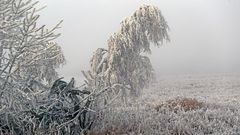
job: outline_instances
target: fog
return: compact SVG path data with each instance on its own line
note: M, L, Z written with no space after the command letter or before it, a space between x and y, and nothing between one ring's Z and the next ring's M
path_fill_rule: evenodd
M60 68L59 72L61 76L81 78L81 70L85 70L89 68L89 61L94 51L99 47L104 48L108 47L106 43L109 36L119 29L119 24L125 17L129 16L140 6L144 4L151 4L159 7L168 23L170 28L170 34L171 42L167 43L160 47L152 47L152 53L150 57L157 75L168 74L179 74L202 73L240 73L240 67L240 1L238 0L152 0L68 0L41 0L39 5L48 5L41 13L40 23L45 24L51 27L59 21L63 19L62 29L58 31L63 35L57 40L62 47L67 60L67 64Z

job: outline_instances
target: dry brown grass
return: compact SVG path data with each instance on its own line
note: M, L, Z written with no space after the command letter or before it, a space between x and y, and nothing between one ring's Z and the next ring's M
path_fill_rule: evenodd
M196 110L202 108L203 104L204 103L200 102L197 100L193 98L181 98L183 99L175 98L177 99L169 100L168 100L164 102L157 102L156 104L156 102L150 105L151 108L152 106L155 110L159 111L159 110L164 107L170 109L170 110L174 110L174 112L176 112L181 109L182 110L187 111Z

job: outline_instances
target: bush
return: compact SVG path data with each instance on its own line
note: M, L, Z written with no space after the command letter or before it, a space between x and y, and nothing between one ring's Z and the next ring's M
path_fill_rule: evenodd
M25 110L14 111L10 108L1 111L0 126L1 133L3 134L7 133L15 135L36 134L78 134L82 133L86 134L88 130L90 130L94 120L95 120L95 112L92 108L92 104L95 98L100 95L100 93L104 91L98 91L98 93L92 93L85 89L79 90L74 87L74 78L68 83L59 79L55 81L50 90L47 94L43 94L33 99L28 102L29 108Z

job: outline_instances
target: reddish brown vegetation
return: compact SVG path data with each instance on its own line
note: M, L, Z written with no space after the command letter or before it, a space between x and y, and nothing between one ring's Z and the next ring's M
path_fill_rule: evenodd
M185 98L181 99L178 99L168 100L162 103L156 104L155 103L154 107L158 112L161 108L165 107L170 109L176 111L180 109L186 111L196 110L202 108L203 103L198 101L198 100L191 98Z

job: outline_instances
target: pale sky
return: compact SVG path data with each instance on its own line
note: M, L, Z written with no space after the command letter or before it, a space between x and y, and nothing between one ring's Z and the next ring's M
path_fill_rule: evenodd
M171 42L164 44L164 46L158 48L152 47L152 54L150 57L157 75L166 74L206 73L223 73L228 72L235 73L240 72L240 0L40 0L40 5L48 5L41 13L40 23L51 27L59 21L64 20L61 31L62 35L57 41L64 51L67 62L59 71L60 75L69 78L69 77L82 78L81 71L89 69L89 61L94 51L98 48L107 48L106 42L110 35L117 31L120 23L125 17L129 16L140 6L144 4L151 4L159 7L168 23L170 27L170 33Z

